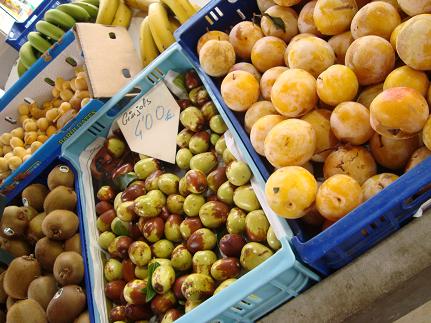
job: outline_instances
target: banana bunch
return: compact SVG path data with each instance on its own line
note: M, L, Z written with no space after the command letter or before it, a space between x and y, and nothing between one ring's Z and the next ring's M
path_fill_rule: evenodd
M128 28L133 14L131 9L127 5L124 0L100 0L99 12L97 16L96 23L100 24L118 26L122 26Z
M28 41L21 48L19 52L18 69L18 75L21 76L35 63L37 59L51 47L53 43L57 42L64 34L68 30L73 27L76 22L92 22L96 21L99 9L99 0L80 0L82 1L72 3L62 4L53 9L48 10L44 15L43 20L38 21L35 26L36 30L28 34Z
M140 2L143 9L148 3L148 15L143 21L140 28L140 50L142 63L144 67L153 61L158 55L169 47L175 40L173 33L180 25L184 23L193 15L197 12L197 8L192 5L188 0L128 0L129 4L131 1Z

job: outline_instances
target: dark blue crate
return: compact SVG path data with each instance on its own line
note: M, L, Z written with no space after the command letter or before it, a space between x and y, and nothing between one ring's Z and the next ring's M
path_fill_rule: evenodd
M31 32L35 30L35 25L39 20L43 19L44 14L47 10L55 8L59 5L65 3L69 3L71 0L51 0L47 1L43 1L34 11L24 22L15 22L12 27L8 35L6 42L12 47L19 51L19 50L24 43L27 42L27 35Z
M87 256L86 242L84 233L83 224L82 201L80 200L79 191L80 191L77 171L70 162L65 159L60 157L57 157L45 163L37 176L32 181L28 181L25 186L21 189L13 199L8 201L8 205L22 205L22 202L18 195L21 194L22 190L27 186L34 183L40 183L46 185L49 172L57 165L66 165L73 171L75 178L75 191L77 194L77 200L76 213L79 218L79 230L81 246L81 253L83 258L85 275L84 276L84 285L87 296L88 313L93 313L93 299L91 296L91 292L88 268L89 268ZM14 258L10 254L1 249L0 250L0 263L7 265ZM7 205L0 205L0 218L3 213L3 209Z
M345 265L397 230L411 218L421 204L431 198L431 190L419 194L424 187L431 182L431 158L403 176L388 188L356 209L320 234L313 236L300 220L288 220L289 224L295 235L291 241L302 261L318 271L323 275L327 275ZM227 107L222 98L220 91L221 79L212 78L205 74L200 66L196 48L199 38L209 30L220 30L228 33L234 25L244 20L250 20L260 14L256 1L252 0L213 0L175 32L175 37L195 65L202 73L218 101L218 106L228 118L228 123L232 125L230 130L236 132L246 148L250 158L254 161L263 179L267 180L273 169L266 160L257 154L252 146L248 135L244 129L241 115L234 112Z

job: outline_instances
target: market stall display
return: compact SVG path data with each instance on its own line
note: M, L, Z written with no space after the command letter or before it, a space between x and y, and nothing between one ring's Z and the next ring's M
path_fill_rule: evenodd
M34 322L71 322L76 319L80 322L90 322L87 310L87 300L91 305L91 297L86 296L84 277L87 260L85 255L81 251L82 244L79 233L81 225L76 212L78 205L77 186L73 169L67 164L60 160L56 160L32 183L24 189L20 195L5 208L0 223L1 247L15 257L9 264L7 268L1 275L1 302L5 307L5 311L0 315L9 322L23 322L31 316Z
M288 219L302 219L291 225L297 231L293 241L303 260L325 275L347 263L395 230L415 213L416 209L431 196L431 191L424 189L429 179L420 178L421 169L413 170L405 166L418 158L418 149L429 151L423 142L421 131L427 134L429 80L426 74L429 62L426 46L430 40L415 36L429 31L428 14L411 17L400 29L402 11L385 2L371 2L358 8L355 1L347 1L348 5L337 8L341 2L320 0L306 3L280 2L259 12L263 3L215 1L195 16L190 23L177 31L176 36L192 59L207 75L207 79L232 127L247 147L247 151L257 165L266 184L266 198L272 209L278 214ZM382 26L378 17L383 11L388 21ZM404 205L413 198L415 202L406 209ZM397 56L406 64L395 65ZM394 192L403 192L396 197L384 188ZM406 189L406 182L417 182ZM415 54L410 50L419 47Z
M431 119L430 54L431 15L425 1L285 0L214 0L201 9L191 0L83 0L71 3L48 2L15 43L20 49L18 71L23 76L0 100L0 260L8 267L0 277L0 307L9 322L20 322L32 314L36 322L216 322L254 321L304 290L321 278L344 266L410 221L420 207L431 198Z

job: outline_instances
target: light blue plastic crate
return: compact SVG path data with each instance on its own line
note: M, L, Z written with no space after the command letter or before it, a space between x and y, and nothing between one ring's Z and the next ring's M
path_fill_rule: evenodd
M232 285L206 301L190 312L180 318L177 322L250 322L254 321L289 299L296 296L312 283L319 280L318 276L297 261L288 241L290 230L285 221L276 218L278 237L282 244L282 248L261 265L240 278ZM153 87L170 70L181 72L194 67L178 45L173 45L159 57L98 111L92 119L92 124L88 124L77 130L73 137L62 149L63 156L73 164L78 174L78 180L81 186L89 183L88 178L84 179L79 160L81 153L98 138L105 138L108 134L110 128L117 116L135 102ZM95 216L94 206L88 205L89 201L94 204L94 198L88 196L81 190L79 195L83 205L79 212L93 208L92 214L82 214L84 234L87 242L92 240L91 232L96 232L93 227L89 227L88 218ZM91 254L97 251L94 245L88 242L86 246L89 266L87 272L90 281L91 291L100 288L93 278L102 273L103 268L96 266L96 260L92 258ZM95 297L92 318L92 322L104 322L107 318L106 309L99 305L101 300ZM142 90L137 97L129 94L136 93L136 89ZM255 173L256 169L254 165L247 161ZM210 97L214 98L210 91ZM238 148L244 149L243 145Z

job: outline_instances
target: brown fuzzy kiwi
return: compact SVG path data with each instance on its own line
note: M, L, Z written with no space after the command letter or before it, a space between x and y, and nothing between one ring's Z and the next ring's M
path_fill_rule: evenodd
M48 188L45 185L41 184L34 184L27 186L22 192L21 197L22 195L22 201L24 206L30 206L39 211L39 212L43 210L43 204L45 199L49 192Z
M44 234L42 230L42 223L44 219L46 216L45 212L42 212L32 219L29 224L27 234L27 238L31 243L35 243L40 239L44 237Z
M42 276L37 278L31 282L28 288L27 294L28 298L37 301L42 307L45 310L58 289L57 286L57 282L51 274L47 276Z
M59 255L64 251L63 246L60 242L52 240L46 237L44 237L37 242L35 248L35 256L36 258L44 269L52 272L53 267L56 259L58 255Z
M9 206L4 209L3 215L1 219L0 226L0 235L8 239L13 238L19 238L24 236L28 227L29 221L27 216L20 207L14 206Z
M73 251L65 251L59 255L56 259L54 264L53 271L54 276L59 284L63 286L73 284L79 284L82 280L84 276L84 266L83 259L81 255Z
M45 235L49 238L56 240L66 240L70 238L78 231L79 221L77 216L74 212L66 210L54 210L46 216L42 223L42 230Z
M31 221L39 212L34 208L30 206L22 206L24 207L20 207L21 211L26 215L29 221Z
M74 175L70 168L68 166L64 165L59 165L54 168L51 171L48 176L47 183L50 190L52 190L57 187L60 186L64 186L72 188L74 188Z
M74 251L78 253L78 254L82 254L81 248L81 244L80 237L79 233L77 233L74 235L69 239L65 241L65 251Z
M6 320L9 323L21 323L25 322L38 323L47 323L46 315L43 309L38 302L32 299L25 299L27 300L20 301L16 303L8 310Z
M74 211L75 210L77 201L77 196L75 192L71 188L63 186L58 186L49 193L46 198L44 202L44 209L47 214L55 210L62 209Z
M8 296L5 291L3 285L4 277L6 272L2 272L0 275L0 304L5 304L8 297Z
M6 302L6 309L8 310L18 301L12 298L13 297L8 296Z
M47 308L46 314L49 322L62 323L70 323L82 313L86 306L86 296L84 291L81 286L75 285L69 285L59 289L50 302Z
M14 240L4 239L2 242L2 248L7 251L15 257L19 257L27 255L29 255L32 253L32 249L29 243L25 240L20 239Z
M41 267L38 261L32 256L21 256L23 257L16 258L10 263L8 268L4 277L3 285L4 289L8 296L10 296L16 299L25 299L27 296L27 291L28 287L32 281L41 275Z
M73 323L90 323L90 320L88 311L82 313L79 315L80 316L76 318Z

